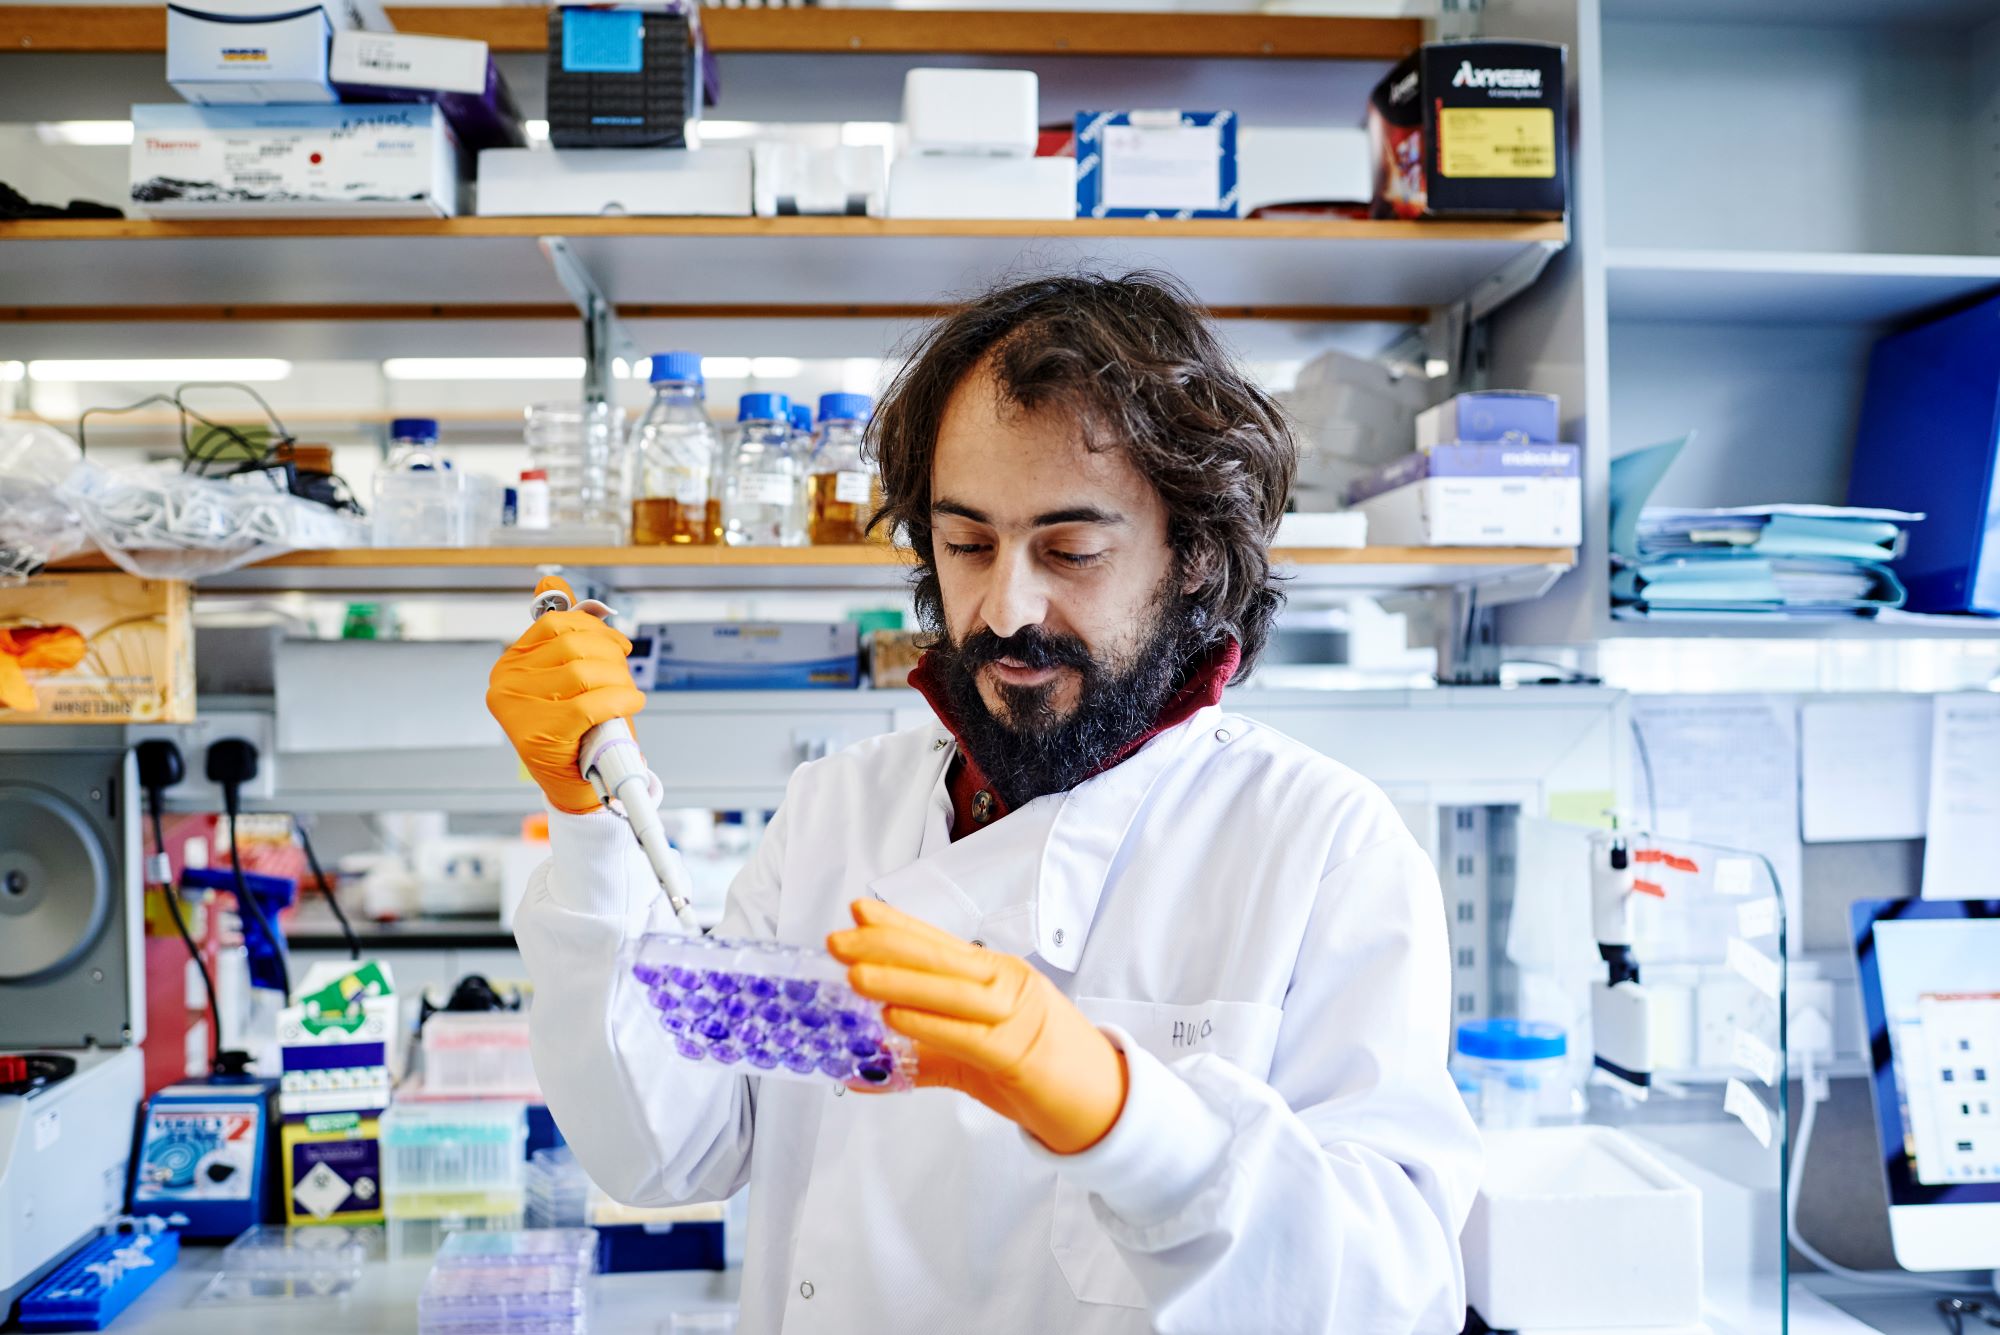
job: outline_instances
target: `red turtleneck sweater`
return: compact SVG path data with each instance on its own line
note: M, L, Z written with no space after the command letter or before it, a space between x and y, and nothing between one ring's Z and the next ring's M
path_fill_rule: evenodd
M919 691L961 746L947 781L953 809L951 837L954 841L1003 817L1009 809L999 795L991 789L977 762L964 745L962 729L949 710L941 684L932 671L931 657L926 653L909 675L909 684ZM1186 721L1201 709L1219 702L1226 684L1234 676L1241 661L1241 646L1231 638L1212 649L1196 668L1187 682L1166 702L1150 729L1125 747L1094 773L1103 773L1130 756L1153 737Z

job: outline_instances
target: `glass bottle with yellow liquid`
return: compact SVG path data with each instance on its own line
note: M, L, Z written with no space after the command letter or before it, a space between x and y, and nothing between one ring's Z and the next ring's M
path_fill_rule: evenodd
M866 394L828 393L819 400L820 424L809 466L809 534L814 545L858 544L868 541L866 529L876 503L873 473L861 453L873 401Z
M721 503L715 480L721 441L704 405L705 391L699 354L677 350L653 356L650 377L656 395L632 437L632 542L637 545L712 545L721 541Z

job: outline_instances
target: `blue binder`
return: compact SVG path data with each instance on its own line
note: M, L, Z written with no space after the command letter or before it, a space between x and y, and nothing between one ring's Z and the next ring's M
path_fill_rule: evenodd
M2000 615L2000 417L2000 296L1881 340L1873 350L1848 488L1848 505L1923 511L1928 518L1910 529L1907 552L1896 567L1908 591L1907 607L1911 611Z

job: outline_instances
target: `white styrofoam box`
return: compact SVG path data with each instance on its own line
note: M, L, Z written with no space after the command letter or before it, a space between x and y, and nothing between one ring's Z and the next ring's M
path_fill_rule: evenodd
M759 143L752 146L754 162L754 210L759 217L795 214L881 216L885 210L887 187L887 159L880 146L849 146L823 147L792 143Z
M747 148L690 149L486 149L479 154L476 211L481 216L522 216L545 215L750 216L752 211L752 155Z
M1487 1173L1461 1237L1469 1303L1495 1329L1627 1328L1694 1324L1700 1319L1703 1287L1701 1194L1698 1189L1621 1132L1596 1125L1487 1132Z
M169 84L192 104L330 104L339 101L329 76L329 43L333 27L327 10L314 8L249 17L222 14L205 5L201 10L169 4L166 16L166 73Z
M1368 525L1366 515L1354 510L1315 513L1293 512L1282 516L1272 545L1278 547L1331 548L1359 548L1367 545Z
M1573 546L1581 542L1581 483L1577 477L1452 477L1424 479L1356 502L1354 508L1367 515L1371 540L1380 544L1434 546Z
M206 218L287 216L422 217L451 216L458 211L457 148L447 121L436 107L425 104L364 105L202 106L163 104L133 107L134 135L130 154L132 203L144 215L165 218Z
M489 45L482 40L353 30L333 34L329 71L332 82L350 87L431 90L477 96L487 91Z
M356 641L281 640L276 653L275 686L278 749L283 753L436 751L504 746L506 738L485 708L481 691L458 693L407 689L411 683L483 680L502 646L490 641Z
M1372 170L1367 132L1358 128L1312 127L1254 127L1245 125L1237 133L1237 155L1239 210L1244 215L1261 206L1292 203L1368 203L1372 193Z
M903 115L909 152L920 154L977 155L1028 157L1034 152L1039 130L1038 77L1033 71L919 68L907 71L904 84Z
M379 0L319 0L335 30L358 29L389 31L394 30ZM199 10L212 15L255 19L295 11L301 6L284 0L199 0Z
M890 171L888 215L893 218L1058 220L1075 217L1075 162L1069 158L996 158L916 156L898 157Z

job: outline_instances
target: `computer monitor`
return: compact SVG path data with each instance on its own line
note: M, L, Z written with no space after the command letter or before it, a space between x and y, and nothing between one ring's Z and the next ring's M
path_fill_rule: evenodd
M1886 1181L1892 1246L1898 1264L1912 1271L2000 1269L2000 900L1856 901L1850 911L1872 1063L1872 1092Z

